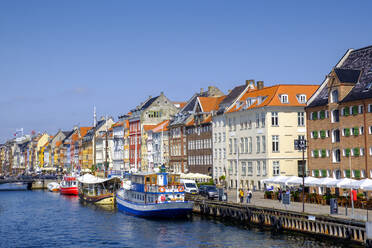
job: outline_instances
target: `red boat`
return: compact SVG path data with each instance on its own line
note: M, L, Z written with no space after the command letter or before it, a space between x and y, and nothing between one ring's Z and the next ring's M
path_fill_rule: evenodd
M78 185L76 179L76 177L72 176L65 176L63 180L60 185L60 193L64 195L78 195Z

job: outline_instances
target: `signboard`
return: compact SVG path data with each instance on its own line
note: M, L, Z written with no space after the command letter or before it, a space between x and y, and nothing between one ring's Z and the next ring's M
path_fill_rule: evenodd
M290 194L283 193L282 196L282 203L286 205L290 205Z
M304 139L298 139L294 140L294 149L297 150L302 150L306 148L306 140Z

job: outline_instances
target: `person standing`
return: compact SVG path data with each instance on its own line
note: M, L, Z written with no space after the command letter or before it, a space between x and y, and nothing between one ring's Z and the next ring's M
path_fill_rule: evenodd
M282 196L282 191L283 190L279 189L278 194L278 201L281 202Z
M252 196L252 192L248 187L247 194L247 203L250 203L251 201Z
M240 203L243 203L244 197L244 192L241 188L239 191L240 201Z

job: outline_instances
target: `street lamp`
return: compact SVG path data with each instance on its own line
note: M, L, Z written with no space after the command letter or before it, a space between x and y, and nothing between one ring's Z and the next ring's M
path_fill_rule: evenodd
M307 145L306 146L306 141L303 137L303 139L299 139L294 141L294 145L296 150L301 150L302 152L302 180L303 178L302 187L302 203L303 207L302 212L304 212L304 191L305 187L304 183L305 173L305 162L304 155Z

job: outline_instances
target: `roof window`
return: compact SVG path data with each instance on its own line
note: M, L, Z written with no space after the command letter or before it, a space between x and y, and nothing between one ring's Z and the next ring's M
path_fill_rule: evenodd
M280 94L280 99L282 103L289 103L288 99L288 95L286 94L282 94L281 96Z
M251 107L249 106L253 105L256 100L255 98L248 98L246 101L246 108Z
M365 88L364 91L369 91L372 87L372 81L368 83Z
M297 98L299 103L304 104L306 103L306 95L304 94L299 94L301 95L297 95Z

